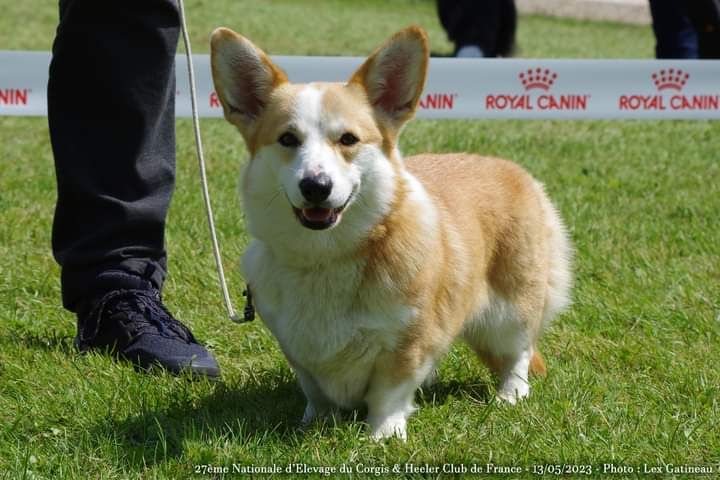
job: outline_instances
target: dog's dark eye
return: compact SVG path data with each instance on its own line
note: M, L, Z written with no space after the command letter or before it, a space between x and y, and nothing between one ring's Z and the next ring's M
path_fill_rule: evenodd
M359 139L353 134L349 132L347 132L342 135L340 139L340 143L345 146L350 146L354 145L359 142Z
M278 141L282 146L290 148L298 147L301 143L299 139L293 133L289 132L285 132L279 137Z

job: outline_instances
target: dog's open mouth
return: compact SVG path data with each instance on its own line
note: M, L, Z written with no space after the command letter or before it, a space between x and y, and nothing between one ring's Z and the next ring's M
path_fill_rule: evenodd
M336 208L330 208L314 207L301 209L293 207L293 211L302 225L313 230L321 230L329 228L337 223L341 216L345 206L344 204L342 207Z
M293 206L293 210L300 223L307 228L314 230L323 230L334 226L339 222L346 207L352 202L355 197L357 192L357 188L353 188L353 190L343 205L336 208L328 208L319 206L304 208L298 208Z

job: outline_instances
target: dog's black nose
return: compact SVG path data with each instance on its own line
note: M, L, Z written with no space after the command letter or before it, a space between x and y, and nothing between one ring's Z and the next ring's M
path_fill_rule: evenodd
M317 204L327 199L330 195L332 188L332 180L326 173L320 173L320 174L303 178L300 182L299 185L300 190L305 199L312 203Z

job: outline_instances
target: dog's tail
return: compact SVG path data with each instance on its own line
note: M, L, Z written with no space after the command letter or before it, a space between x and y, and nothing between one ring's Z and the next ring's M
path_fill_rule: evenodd
M534 375L541 377L546 376L547 372L546 364L544 359L540 352L535 348L533 355L530 361L529 371Z

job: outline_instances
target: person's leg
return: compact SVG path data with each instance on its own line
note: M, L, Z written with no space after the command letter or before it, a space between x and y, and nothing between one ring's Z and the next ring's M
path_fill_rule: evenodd
M514 0L495 0L479 2L475 0L437 0L438 16L451 41L455 44L455 54L461 56L468 48L479 49L480 56L488 57L507 56L512 52L516 22L516 13Z
M497 40L496 44L497 48L496 52L497 56L508 57L514 53L515 49L515 38L517 26L517 11L514 0L502 0L500 3L500 23L497 35Z
M650 5L653 23L653 29L656 39L656 58L672 58L685 59L698 58L698 40L697 33L687 17L685 8L681 0L650 0Z
M174 185L175 164L174 99L176 95L174 61L179 33L179 14L174 0L126 0L122 2L100 2L96 0L60 0L60 20L54 45L48 85L48 117L58 185L58 195L53 230L53 252L62 270L61 280L64 306L78 314L78 335L75 342L80 351L108 349L144 368L158 364L173 372L188 370L213 377L220 373L214 358L162 304L160 293L166 270L164 243L165 219Z
M162 285L166 268L164 241L165 218L174 184L175 151L174 120L175 79L174 60L179 32L179 19L175 2L168 0L128 0L121 2L99 2L95 0L60 0L60 20L54 45L48 85L48 116L57 177L58 195L53 230L53 251L62 269L63 304L75 312L79 301L103 290L120 287L135 288L135 274L149 278L157 289Z
M697 32L698 40L699 58L708 59L720 59L720 0L697 0L686 2L687 15Z

